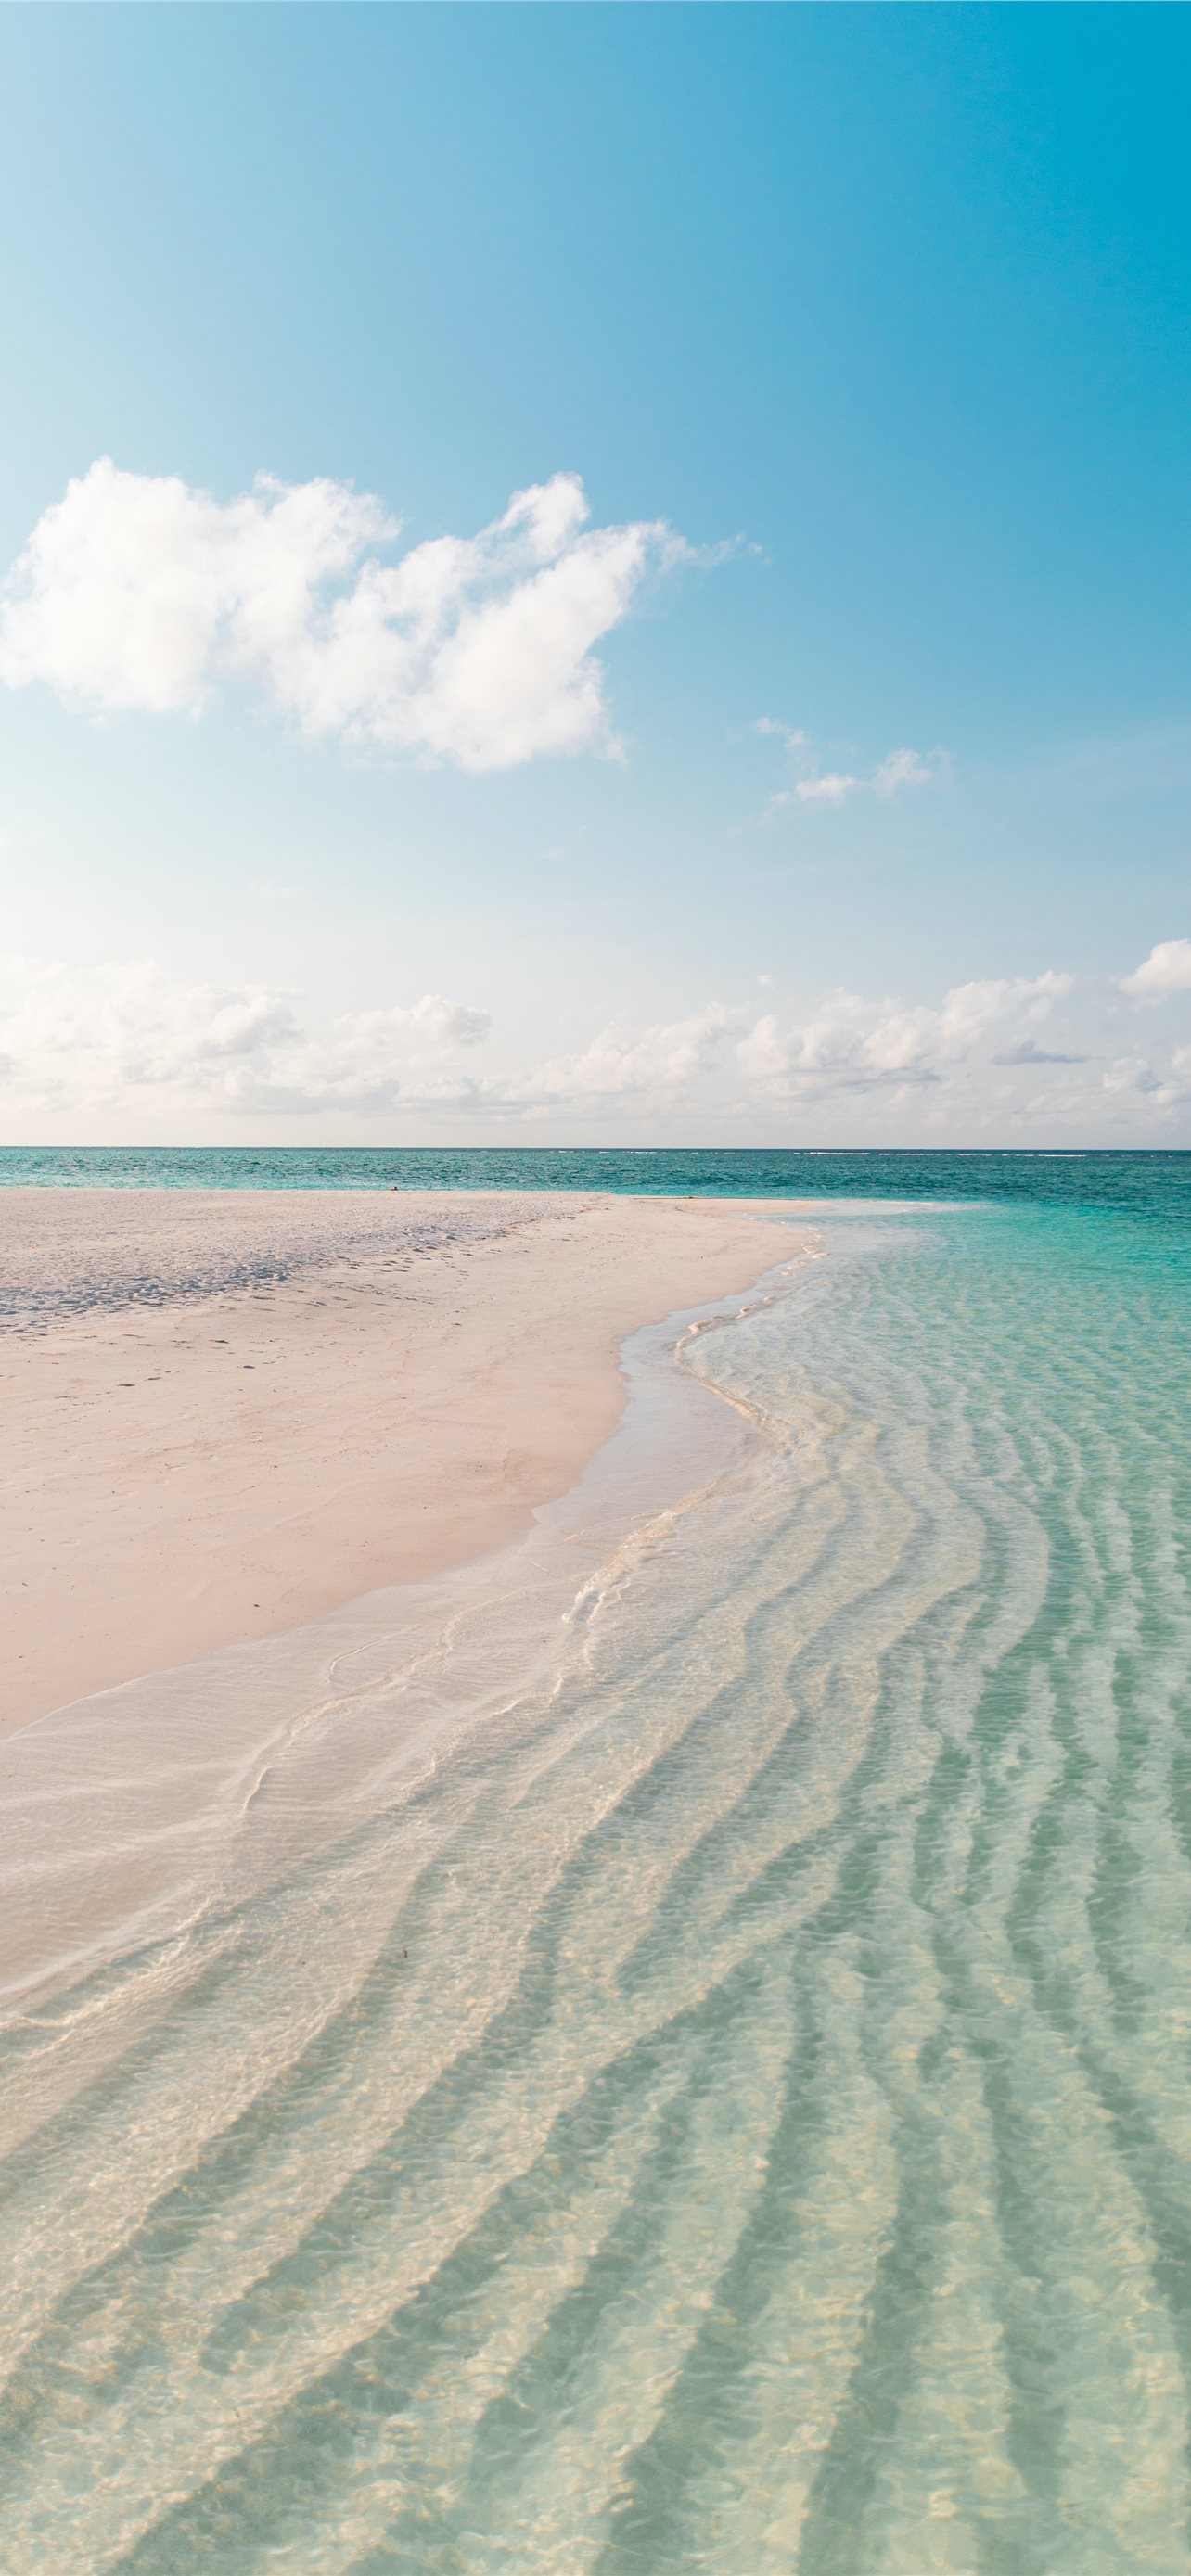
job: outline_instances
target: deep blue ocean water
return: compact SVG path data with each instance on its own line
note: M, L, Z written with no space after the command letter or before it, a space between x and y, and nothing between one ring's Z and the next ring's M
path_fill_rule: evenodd
M774 1280L770 1299L683 1342L644 1337L623 1432L531 1544L407 1628L379 1595L366 1649L339 1632L317 1692L258 1660L142 1687L134 1720L172 1776L268 1682L287 1719L250 1763L177 1921L138 1927L14 2011L0 2037L0 2331L0 2563L17 2576L741 2576L1191 2576L1191 1372L1187 1156L388 1157L413 1177L600 1185L852 1196L824 1216L820 1258ZM145 1854L163 1829L132 1795L130 1761L103 1811L103 1837ZM79 1848L120 1714L116 1694L90 1726ZM76 1740L49 1728L43 1794L65 1815ZM402 1772L395 1757L415 1719L431 1752Z

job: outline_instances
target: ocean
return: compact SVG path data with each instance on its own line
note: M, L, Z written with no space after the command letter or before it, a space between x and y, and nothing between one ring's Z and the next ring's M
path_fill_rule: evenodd
M1062 1205L1125 1205L1147 1214L1156 1206L1191 1217L1191 1150L905 1151L900 1150L551 1148L302 1148L0 1148L0 1186L314 1189L345 1188L562 1189L721 1196L783 1196L957 1200L969 1198Z
M634 1339L626 1419L576 1490L503 1557L176 1676L30 1729L5 1750L7 1903L33 1940L0 2029L1 2559L7 2576L265 2576L1091 2576L1191 2570L1191 1671L1188 1265L1191 1156L756 1156L756 1191L824 1197L814 1257L774 1270L760 1296ZM607 1186L608 1156L375 1156L368 1169L442 1179ZM748 1191L737 1157L663 1155L623 1186ZM147 1156L71 1158L73 1179L149 1178ZM327 1157L235 1157L258 1187L277 1161L325 1187ZM212 1184L229 1157L168 1158L171 1176Z

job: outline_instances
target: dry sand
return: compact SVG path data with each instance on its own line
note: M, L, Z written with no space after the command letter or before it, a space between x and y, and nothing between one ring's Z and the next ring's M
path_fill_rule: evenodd
M635 1327L744 1289L807 1239L791 1211L723 1202L472 1193L253 1193L0 1190L0 1366L4 1423L0 1529L0 1726L5 1732L89 1692L302 1622L377 1586L436 1573L514 1537L539 1505L564 1491L613 1426L623 1398L617 1350Z

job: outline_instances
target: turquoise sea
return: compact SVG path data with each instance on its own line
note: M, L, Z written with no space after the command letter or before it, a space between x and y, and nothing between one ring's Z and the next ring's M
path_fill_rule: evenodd
M744 1149L530 1148L8 1148L0 1148L0 1186L313 1189L369 1187L605 1190L649 1194L978 1199L1131 1206L1147 1214L1154 1207L1191 1209L1191 1151L1029 1151Z
M29 1728L5 1750L3 1892L18 1936L0 2051L0 2565L16 2576L732 2576L1184 2576L1191 2568L1191 1273L1191 1156L757 1156L755 1185L728 1156L662 1156L623 1185L825 1196L810 1257L770 1274L765 1295L630 1343L628 1414L577 1490L502 1558ZM23 1157L4 1177L145 1180L150 1157ZM514 1155L509 1181L609 1186L610 1157ZM494 1156L378 1156L410 1178L492 1182ZM229 1179L212 1156L167 1158L172 1181ZM236 1157L258 1186L284 1157Z

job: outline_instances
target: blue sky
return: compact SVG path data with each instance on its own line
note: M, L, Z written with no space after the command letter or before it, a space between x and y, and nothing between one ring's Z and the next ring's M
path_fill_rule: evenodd
M14 570L0 634L0 819L8 960L0 978L0 1132L9 1139L1191 1142L1190 698L1187 656L1191 18L1167 7L498 5L11 9L0 13L3 420L0 555ZM435 622L411 638L409 590L433 577ZM518 492L553 494L477 550ZM445 535L467 542L466 558L416 553Z

